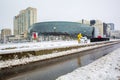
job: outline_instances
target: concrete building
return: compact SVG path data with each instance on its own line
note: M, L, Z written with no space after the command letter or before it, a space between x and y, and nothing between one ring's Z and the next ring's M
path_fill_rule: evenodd
M88 20L83 19L79 21L78 22L82 24L90 25L90 21Z
M11 36L7 36L8 41L11 42L20 43L18 42L24 41L23 37L24 39L24 35L9 35Z
M108 37L110 37L110 33L113 31L114 33L114 24L112 23L107 23L107 31Z
M120 39L120 30L114 30L110 32L110 36L111 38L115 38Z
M104 33L103 28L103 22L99 20L90 20L90 25L96 27L99 31L99 35L103 37L104 36L103 31Z
M1 32L1 38L3 42L7 41L7 36L10 36L11 34L11 29L2 29Z
M96 33L95 31L96 36L95 37L99 36L104 37L110 37L110 33L113 29L114 31L114 24L112 23L103 23L102 21L98 20L89 20L91 21L87 20L82 19L83 20L81 20L78 22L84 24L88 25L96 27L95 28Z
M104 37L104 33L103 22L99 20L85 20L83 19L79 21L79 23L84 24L95 27L96 33L97 33L95 37L100 36Z
M1 40L1 33L0 35L0 42Z
M1 39L1 33L0 35L0 41Z
M28 7L27 9L23 10L22 9L18 15L14 17L14 35L21 35L22 34L26 36L24 36L26 39L27 35L27 32L31 25L37 22L37 9L36 8Z
M103 23L103 33L104 37L110 37L110 29L107 23Z
M110 30L114 30L114 23L107 23L107 24L110 29Z

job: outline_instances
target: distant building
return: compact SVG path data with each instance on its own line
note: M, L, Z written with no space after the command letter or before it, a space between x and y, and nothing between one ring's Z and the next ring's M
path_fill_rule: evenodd
M7 36L10 36L11 34L11 29L2 29L1 32L1 37L2 41L7 41Z
M1 40L1 33L0 35L0 42Z
M120 39L120 30L115 30L111 31L110 36L112 37L110 38L115 38Z
M113 29L114 31L114 24L112 23L103 23L102 21L98 20L89 20L91 21L87 20L81 19L83 20L79 21L80 23L92 26L96 27L95 28L95 37L99 36L104 37L110 37L110 33Z
M99 20L90 20L90 25L96 27L99 31L99 35L103 37L104 36L103 31L104 33L103 28L103 22Z
M95 32L94 27L83 24L76 22L59 21L58 21L51 21L47 22L42 22L36 23L32 25L28 32L29 36L30 40L31 39L35 36L36 38L36 35L39 41L54 40L64 40L77 39L77 35L80 33L83 35L81 36L86 36L87 38L91 38L95 36L94 34ZM35 34L34 36L34 33L38 33L38 35Z
M90 21L88 20L83 19L77 22L84 24L89 25L90 25Z
M107 35L107 24L105 23L103 23L103 36L106 37Z
M107 23L110 29L110 30L114 30L114 23Z
M79 23L84 24L95 27L95 31L96 29L95 34L96 36L94 37L101 36L103 37L104 36L103 23L102 21L98 20L87 20L81 19L83 20L79 21Z
M11 35L7 37L8 41L11 42L19 42L23 40L24 40L24 35Z
M27 32L31 25L37 22L37 9L36 8L28 7L27 9L23 10L22 9L18 15L14 17L14 35L22 35L20 34L26 35L23 37L27 37Z
M110 32L111 32L110 28L107 23L103 23L103 33L104 37L110 37Z

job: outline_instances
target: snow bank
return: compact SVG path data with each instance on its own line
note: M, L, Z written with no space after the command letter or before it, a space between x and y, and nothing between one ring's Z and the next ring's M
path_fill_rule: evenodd
M93 44L93 45L97 43L104 43L104 41L102 42L96 42L90 43L88 40L88 43L82 43L78 44L77 40L72 40L74 41L56 41L52 42L54 41L42 42L35 42L23 43L9 44L1 44L0 47L0 54L16 53L18 52L33 51L43 50L47 49L62 48L76 46L85 45L89 44ZM109 40L108 42L110 42Z
M79 52L85 50L92 49L100 46L104 46L102 45L96 45L94 46L90 46L82 48L69 50L68 51L64 51L50 54L43 55L37 56L32 56L28 58L15 59L11 60L4 61L0 61L0 69L7 67L16 66L16 65L25 64L32 62L39 61L40 60L44 60L48 59L62 56L70 54L75 54L73 53Z
M51 42L53 43L49 42L35 43L26 43L19 45L21 44L17 45L19 44L9 45L0 46L0 54L4 54L12 52L22 51L29 50L34 50L47 49L51 48L66 47L78 45L83 45L92 44L96 44L96 43L78 44L77 41L62 41L58 42ZM82 48L69 50L67 51L57 52L50 54L43 55L37 56L32 56L31 54L31 57L27 58L16 59L4 61L1 60L0 63L0 69L7 67L16 66L16 65L25 64L36 61L49 59L52 58L58 57L70 54L74 54L74 53L82 51L91 49L96 48L101 46L101 47L106 45L108 44L100 44L102 45L97 45L84 47ZM3 50L2 50L3 48L14 47L13 46L21 49L16 50L18 49ZM28 46L28 48L27 48L23 46ZM101 43L103 43L102 41Z
M25 43L11 44L4 44L0 45L0 54L14 53L18 52L29 51L34 51L48 49L61 48L73 46L82 45L84 44L85 45L84 43L78 44L78 42L74 40L72 41L58 41L50 42L52 41L46 42L35 42ZM91 44L93 44L92 42Z
M92 63L80 68L79 68L72 72L62 76L55 80L120 80L120 48L107 55L97 60Z

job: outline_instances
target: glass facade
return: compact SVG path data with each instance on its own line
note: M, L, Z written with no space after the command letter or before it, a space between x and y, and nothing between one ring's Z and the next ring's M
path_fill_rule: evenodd
M33 32L37 32L38 34L38 36L44 35L42 36L49 36L47 35L52 36L61 36L59 35L64 36L66 36L64 35L69 36L73 38L76 38L78 33L80 33L84 36L88 36L86 37L90 38L94 36L94 27L93 27L83 24L75 22L71 22L61 21L53 21L49 22L44 22L36 23L32 25L28 32L29 34L29 38L31 36Z

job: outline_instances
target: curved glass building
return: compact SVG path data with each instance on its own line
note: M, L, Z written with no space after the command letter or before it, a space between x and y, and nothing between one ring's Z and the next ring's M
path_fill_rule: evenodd
M28 32L29 36L30 37L31 37L33 32L37 32L38 33L38 37L41 37L39 38L43 37L46 38L44 37L49 37L53 36L51 37L56 37L56 35L58 39L60 36L66 38L66 37L69 38L77 38L78 33L80 33L84 36L88 36L86 37L90 38L94 36L94 27L93 27L83 24L75 22L60 21L51 21L49 22L42 22L36 23L32 25Z

